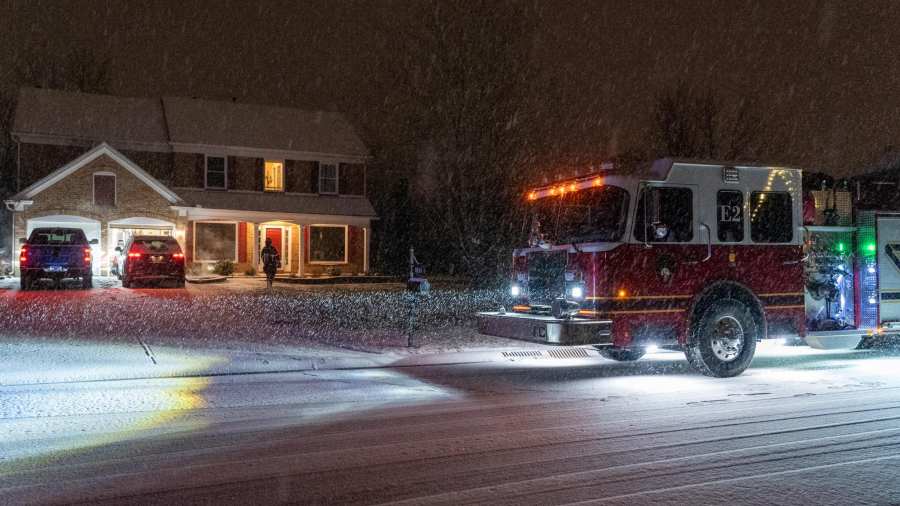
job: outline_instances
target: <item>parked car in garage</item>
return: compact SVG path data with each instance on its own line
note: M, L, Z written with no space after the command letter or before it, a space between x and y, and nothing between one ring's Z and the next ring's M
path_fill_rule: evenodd
M97 244L97 239L88 241L83 231L77 228L54 228L35 228L27 240L22 241L19 260L20 268L20 286L22 290L29 290L37 280L48 278L54 281L57 286L66 278L81 279L83 289L92 287L92 256L91 244Z
M124 248L116 248L117 253L122 252L121 274L122 286L128 289L137 283L169 281L173 281L176 286L183 287L185 283L185 274L184 255L178 243L174 238L163 236L134 236L127 241Z

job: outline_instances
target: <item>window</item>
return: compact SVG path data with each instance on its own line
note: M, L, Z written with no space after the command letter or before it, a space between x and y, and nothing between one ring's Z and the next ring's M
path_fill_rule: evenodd
M112 174L94 174L93 178L94 192L94 205L99 206L114 207L116 204L116 177Z
M629 195L627 191L615 186L606 185L568 193L562 196L537 199L532 206L532 233L540 233L544 239L554 243L619 241L625 233L628 213Z
M215 261L226 260L237 261L237 223L212 223L196 222L194 244L196 261Z
M227 189L227 160L225 157L213 156L206 156L205 187L209 189Z
M284 161L276 161L266 160L264 164L264 190L269 191L284 192Z
M309 252L310 263L347 263L347 226L342 226L310 225Z
M331 164L319 163L319 193L328 194L334 194L338 193L338 170L336 164Z
M793 237L792 212L792 202L789 192L752 192L751 197L750 209L751 237L753 242L764 243L783 243L790 242Z
M690 242L693 238L693 216L692 193L689 188L659 187L646 187L641 191L638 203L634 231L634 235L637 240L644 242Z
M743 195L740 191L725 190L717 192L717 234L720 242L742 242L744 237L743 212Z

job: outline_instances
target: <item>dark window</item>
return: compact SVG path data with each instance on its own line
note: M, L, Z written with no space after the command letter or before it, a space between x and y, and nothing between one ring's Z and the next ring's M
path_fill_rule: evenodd
M226 189L227 179L226 170L227 172L227 165L226 158L222 157L206 156L206 175L205 184L206 188L215 189Z
M140 252L153 253L175 253L180 252L180 247L174 239L159 237L161 238L145 239L135 239L131 247L131 250Z
M346 255L347 247L346 243L347 235L347 229L342 226L310 226L310 233L309 247L310 255L310 261L315 262L341 263L346 262Z
M29 238L28 243L35 245L60 245L83 244L89 244L83 231L79 229L57 229L41 228L33 230Z
M642 189L638 202L634 231L634 235L637 240L644 242L690 242L693 237L693 215L692 192L689 188L656 187Z
M237 226L233 223L195 223L195 233L196 259L199 261L215 261L226 260L237 261L236 254L237 234L236 230Z
M116 204L116 177L113 175L107 175L95 174L93 178L94 180L94 204L98 206L114 207Z
M319 166L319 193L328 194L334 194L338 192L338 169L336 164L329 164L321 163Z
M793 239L792 203L790 194L786 192L751 192L750 215L751 237L754 243L784 243L789 242Z
M724 242L741 242L744 237L743 214L743 194L738 191L723 190L717 193L717 233L719 241Z

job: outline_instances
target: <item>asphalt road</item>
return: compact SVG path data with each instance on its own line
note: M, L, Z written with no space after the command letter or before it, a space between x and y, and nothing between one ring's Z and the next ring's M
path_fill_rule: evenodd
M530 359L473 364L141 380L22 385L0 388L0 503L251 504L281 503L540 504L600 503L605 504L884 504L900 502L900 356L861 352L813 352L801 347L761 351L750 370L740 377L726 380L701 377L689 371L680 354L660 354L635 364L620 364L601 359Z

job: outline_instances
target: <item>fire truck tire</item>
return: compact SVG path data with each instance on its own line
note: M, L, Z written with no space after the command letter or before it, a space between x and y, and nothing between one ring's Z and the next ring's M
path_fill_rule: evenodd
M624 362L635 361L641 358L646 352L645 348L623 349L614 349L604 348L598 350L602 357L613 360Z
M688 342L685 346L685 354L691 366L703 374L715 377L732 377L741 374L750 364L754 356L756 343L760 333L760 327L750 308L744 302L733 299L722 299L709 304L692 325Z

